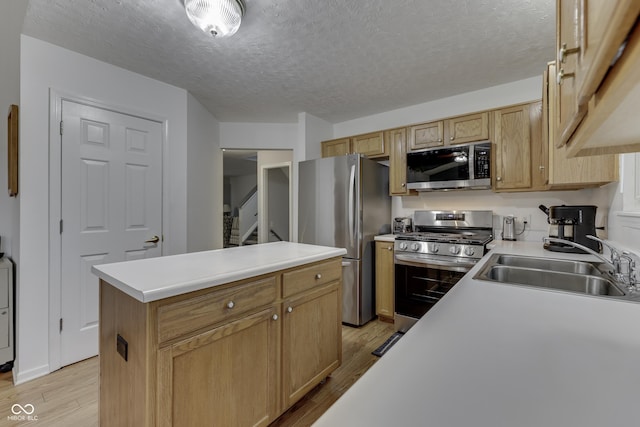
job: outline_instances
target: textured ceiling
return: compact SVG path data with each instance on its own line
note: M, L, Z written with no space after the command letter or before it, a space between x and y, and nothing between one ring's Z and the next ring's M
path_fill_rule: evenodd
M23 33L188 90L221 121L296 122L298 112L306 112L334 123L530 77L541 75L546 63L554 57L555 19L555 0L246 0L246 14L238 33L227 39L213 39L193 26L187 18L180 0L29 0Z

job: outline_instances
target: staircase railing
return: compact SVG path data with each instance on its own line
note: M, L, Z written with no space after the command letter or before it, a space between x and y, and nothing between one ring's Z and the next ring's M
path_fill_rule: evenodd
M238 229L239 241L239 245L243 245L244 243L258 227L258 206L257 187L254 188L245 198L239 209Z

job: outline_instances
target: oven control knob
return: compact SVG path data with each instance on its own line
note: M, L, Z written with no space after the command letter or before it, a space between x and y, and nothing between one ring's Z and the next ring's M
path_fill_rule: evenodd
M408 246L409 245L405 242L400 242L399 245L399 249L402 250L406 250Z
M439 250L439 246L435 244L431 244L429 247L429 251L433 253L437 253Z
M449 248L449 252L452 254L456 255L460 253L460 247L456 246L452 246Z
M469 256L473 256L475 253L475 251L473 247L466 247L464 251L465 255Z
M414 243L411 245L411 249L414 251L418 251L420 248L420 244L418 243Z

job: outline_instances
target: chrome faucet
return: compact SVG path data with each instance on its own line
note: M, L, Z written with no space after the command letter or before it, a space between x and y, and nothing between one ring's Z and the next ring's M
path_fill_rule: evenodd
M591 235L585 237L596 241L607 247L610 253L610 260L604 256L588 247L572 241L563 239L548 237L543 238L545 242L549 242L560 243L575 247L584 251L596 257L614 269L612 273L617 282L627 287L629 291L634 291L638 290L637 275L636 265L640 261L640 257L630 252L625 251L621 251L610 244L608 242Z

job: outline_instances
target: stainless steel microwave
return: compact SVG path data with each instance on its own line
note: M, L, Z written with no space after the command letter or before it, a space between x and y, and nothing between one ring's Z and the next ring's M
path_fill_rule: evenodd
M486 189L491 187L491 142L486 142L461 145L442 147L416 152L407 152L407 188L422 191L427 191L451 189Z

